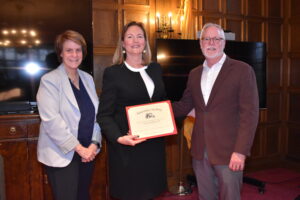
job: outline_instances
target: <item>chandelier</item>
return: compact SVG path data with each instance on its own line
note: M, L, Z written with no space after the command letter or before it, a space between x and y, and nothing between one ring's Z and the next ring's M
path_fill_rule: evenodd
M41 44L41 41L38 36L38 32L36 30L32 29L20 28L21 29L15 28L5 28L1 30L0 43L0 47L32 47L37 46Z

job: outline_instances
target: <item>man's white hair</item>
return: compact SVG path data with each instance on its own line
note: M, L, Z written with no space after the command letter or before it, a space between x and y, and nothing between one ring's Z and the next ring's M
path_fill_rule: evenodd
M220 36L221 38L225 39L225 34L223 29L220 25L213 23L206 23L203 27L201 31L200 38L201 40L202 38L202 37L207 28L212 27L212 26L217 28Z

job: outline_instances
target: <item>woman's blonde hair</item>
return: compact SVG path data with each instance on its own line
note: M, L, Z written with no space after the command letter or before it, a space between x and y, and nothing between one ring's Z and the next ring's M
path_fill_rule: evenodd
M140 22L132 21L130 22L124 26L118 42L117 47L114 54L113 59L113 64L120 64L124 62L126 58L126 53L123 53L123 45L125 34L129 28L129 27L134 26L138 26L143 32L145 40L145 48L142 55L142 59L143 65L148 65L151 61L151 52L147 34L145 29L142 23Z

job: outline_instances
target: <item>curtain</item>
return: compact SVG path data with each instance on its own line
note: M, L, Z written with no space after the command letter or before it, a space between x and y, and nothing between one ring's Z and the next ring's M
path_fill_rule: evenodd
M192 9L192 0L181 0L181 5L183 8L183 20L180 20L181 34L181 38L184 39L195 39L195 35L196 33L193 16Z

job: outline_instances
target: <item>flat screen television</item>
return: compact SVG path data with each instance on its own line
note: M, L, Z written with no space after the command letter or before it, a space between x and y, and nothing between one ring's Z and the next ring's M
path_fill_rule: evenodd
M190 70L203 63L205 58L202 54L198 40L189 40L167 39L156 39L156 56L157 60L161 65L163 69L163 76L167 93L169 99L174 100L179 100L181 97L184 91ZM259 104L260 108L266 108L266 44L262 42L248 42L226 41L225 52L229 57L243 61L249 64L254 69L256 76L259 95Z
M64 0L63 2L59 0L29 0L25 1L2 1L0 9L0 104L0 114L19 113L29 113L36 110L36 95L41 76L55 68L59 65L54 49L54 42L57 35L67 30L75 30L82 34L86 40L88 47L88 54L80 68L92 74L93 70L92 33L92 1L88 0L84 1L80 0Z

